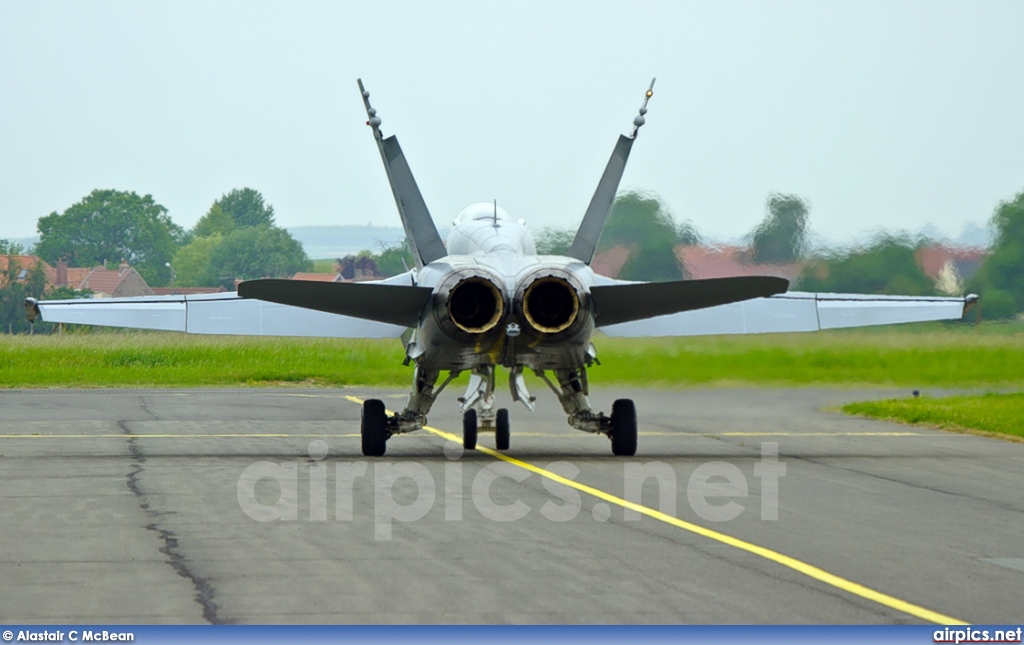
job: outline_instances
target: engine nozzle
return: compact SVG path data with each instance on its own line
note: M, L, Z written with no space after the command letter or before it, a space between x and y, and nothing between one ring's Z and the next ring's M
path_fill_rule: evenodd
M565 278L548 276L537 279L527 287L523 297L523 313L527 321L536 331L547 334L559 333L571 327L578 317L580 309L580 300L575 288Z
M504 313L504 300L498 288L490 280L480 277L469 277L458 282L450 291L447 302L448 317L460 330L472 334L484 334L497 326Z

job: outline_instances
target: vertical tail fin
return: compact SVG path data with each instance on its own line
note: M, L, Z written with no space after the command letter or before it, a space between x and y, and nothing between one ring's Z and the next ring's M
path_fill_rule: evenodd
M368 116L367 124L371 126L384 164L387 175L413 256L418 267L444 257L447 253L414 178L408 163L395 136L384 138L380 128L381 120L376 114L369 101L369 92L365 90L362 81L358 79L358 84Z
M654 79L652 79L639 112L633 123L634 127L630 137L620 135L595 192L568 252L569 256L581 260L589 265L593 258L625 168L631 148L640 128L645 122L648 101L653 94Z

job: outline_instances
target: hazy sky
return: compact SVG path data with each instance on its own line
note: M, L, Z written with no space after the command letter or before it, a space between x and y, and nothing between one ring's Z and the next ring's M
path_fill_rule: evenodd
M720 237L740 236L761 220L769 191L794 192L810 200L812 228L833 239L880 227L914 229L931 222L953 235L967 222L984 223L997 203L1024 190L1024 2L854 1L586 2L19 2L4 0L0 10L0 238L31 236L39 216L65 209L97 187L151 193L180 225L190 227L219 195L237 187L256 187L275 208L279 225L400 224L355 83L362 76L388 134L397 133L436 221L444 227L467 203L494 200L531 225L573 225L582 215L618 134L627 132L652 75L658 78L647 121L631 156L622 187L656 192L678 219L691 219L702 233Z

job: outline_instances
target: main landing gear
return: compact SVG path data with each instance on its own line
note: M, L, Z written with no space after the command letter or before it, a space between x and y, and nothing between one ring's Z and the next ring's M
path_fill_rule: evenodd
M388 431L388 419L384 403L376 399L368 399L363 404L361 422L361 431L362 453L366 456L383 456L386 449L386 442L389 436Z
M582 431L607 435L611 440L613 454L617 456L634 456L637 448L637 420L634 402L629 399L619 399L613 403L611 416L593 412L588 399L589 389L586 368L578 369L561 369L553 371L557 381L557 385L544 373L539 371L535 372L557 396L564 410L568 415L568 423L573 427Z
M557 384L543 371L534 372L554 391L568 417L568 423L576 429L609 437L613 454L617 456L632 456L636 454L638 427L635 404L628 398L614 401L610 416L593 411L589 404L586 368L552 370ZM361 426L362 451L365 456L381 456L385 454L387 441L391 436L421 429L426 422L426 415L439 394L460 372L451 372L441 385L435 387L440 372L416 368L414 389L404 410L388 417L382 400L368 399L363 404ZM505 408L494 410L494 366L474 367L466 394L459 399L463 413L463 447L468 450L476 449L479 431L494 432L496 449L509 450L511 429L509 410ZM534 399L528 392L522 379L522 367L516 366L510 372L510 388L513 401L520 401L532 410Z

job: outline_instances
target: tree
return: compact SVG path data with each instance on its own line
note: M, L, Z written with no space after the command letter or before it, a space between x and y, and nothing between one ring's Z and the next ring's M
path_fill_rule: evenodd
M174 257L173 264L175 272L175 286L198 287L212 287L220 285L220 276L213 264L214 249L225 239L222 234L216 233L206 237L198 237L179 249Z
M212 247L210 254L212 269L220 278L229 277L236 279L252 279L266 277L289 277L297 272L312 270L312 263L299 243L286 230L269 226L237 228Z
M11 242L5 239L0 239L0 256L5 255L20 255L25 253L25 248L20 244Z
M151 195L140 196L133 192L110 190L95 190L60 214L54 212L39 219L37 226L41 239L35 249L36 254L51 264L65 259L70 266L85 267L98 265L107 260L117 262L123 259L136 268L150 285L165 285L170 277L170 269L165 266L172 258L183 233L182 229L171 221L165 208L154 201Z
M996 232L996 238L990 253L969 286L969 290L979 293L982 297L982 315L987 318L1010 317L1024 308L1024 190L1012 200L1000 203L992 217L992 224ZM990 295L994 295L993 302L989 303Z
M218 202L215 202L207 213L196 224L190 232L190 237L195 238L208 237L214 235L227 235L235 226L235 222L231 215L224 211Z
M233 227L241 228L245 227L266 226L271 227L275 225L273 205L266 204L260 192L251 188L234 189L216 200L208 213L203 219L210 218L219 220L222 215L227 215L233 223ZM229 231L214 227L210 232L218 232L225 234ZM220 215L214 212L220 210Z
M703 239L694 225L690 222L684 222L679 225L678 234L678 243L688 246L699 246L703 243Z
M380 254L371 256L374 260L380 273L385 277L389 277L403 273L414 266L414 259L408 247L407 240L398 244L390 246L384 246Z
M0 240L0 255L10 255L0 279L0 333L27 333L31 325L27 319L24 302L26 297L40 298L46 286L46 275L41 263L37 263L22 276L23 267L14 256L20 254L23 249L18 245L9 244L6 240Z
M570 230L556 227L544 227L539 233L536 240L536 248L539 255L559 255L563 256L567 254L574 238L574 232Z
M804 254L807 245L806 234L807 221L809 208L802 198L794 194L773 193L769 195L766 201L766 217L750 235L750 239L753 252L753 261L757 264L782 264L795 262Z
M800 289L805 291L899 295L933 295L934 286L917 261L914 246L908 238L888 235L878 237L868 248L839 254L810 263L800 276Z
M179 286L216 286L235 279L250 279L269 276L284 277L313 268L312 264L302 247L288 232L274 225L274 210L254 188L233 189L217 199L189 233L188 243L180 249L173 261Z
M680 230L676 226L674 219L658 196L631 191L617 195L614 202L599 244L599 252L621 244L632 247L630 256L620 272L619 278L630 280L660 281L677 280L684 277L684 268L675 255L675 246L679 241Z

